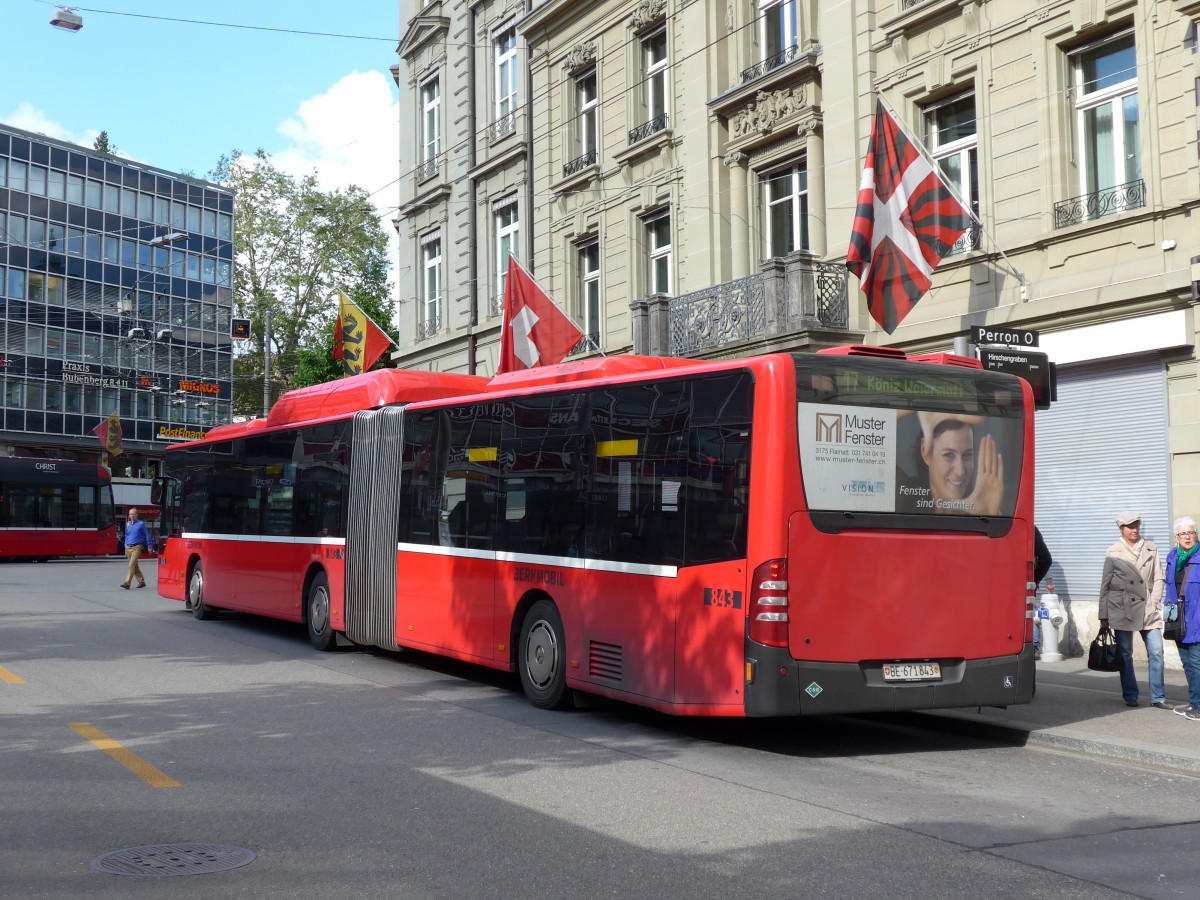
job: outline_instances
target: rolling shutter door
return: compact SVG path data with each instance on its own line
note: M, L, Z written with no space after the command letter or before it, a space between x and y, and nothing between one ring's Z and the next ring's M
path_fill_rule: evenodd
M1126 363L1071 367L1058 370L1058 399L1049 410L1035 413L1036 520L1054 560L1049 576L1059 595L1072 600L1097 599L1105 550L1120 537L1113 518L1119 510L1132 509L1141 513L1143 536L1157 543L1163 561L1172 544L1165 367L1159 359L1140 359Z

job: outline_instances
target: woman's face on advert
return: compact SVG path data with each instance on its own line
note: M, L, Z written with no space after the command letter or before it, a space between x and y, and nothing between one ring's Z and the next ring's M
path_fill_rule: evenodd
M931 492L936 500L958 500L966 498L973 471L974 464L973 431L970 427L964 427L945 429L931 439L922 441L922 457L929 470Z

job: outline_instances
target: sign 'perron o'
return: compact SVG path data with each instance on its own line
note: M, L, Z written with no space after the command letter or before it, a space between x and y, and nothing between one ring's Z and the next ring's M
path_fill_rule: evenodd
M1037 347L1039 340L1039 332L1002 326L971 326L970 343L980 346L994 345L1018 347Z

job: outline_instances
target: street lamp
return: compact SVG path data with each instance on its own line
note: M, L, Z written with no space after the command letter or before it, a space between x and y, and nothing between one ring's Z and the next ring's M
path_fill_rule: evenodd
M163 247L175 243L186 241L188 238L188 234L181 232L171 232L171 233L155 237L147 242L150 247Z
M78 32L83 26L83 22L82 17L75 12L74 8L64 7L58 7L58 9L54 12L50 21L51 25L62 30L72 32Z

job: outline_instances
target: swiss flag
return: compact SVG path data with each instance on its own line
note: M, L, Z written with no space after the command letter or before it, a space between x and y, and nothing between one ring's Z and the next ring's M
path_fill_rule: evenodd
M555 304L514 257L510 255L505 285L503 322L500 343L500 358L497 374L559 363L583 338L583 333Z
M860 188L846 267L859 279L872 318L891 334L929 288L933 271L969 226L971 216L946 185L937 169L917 148L916 144L879 101L877 106Z

